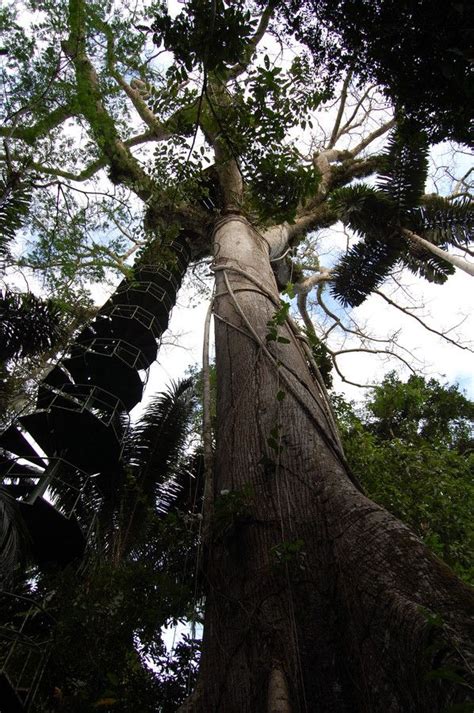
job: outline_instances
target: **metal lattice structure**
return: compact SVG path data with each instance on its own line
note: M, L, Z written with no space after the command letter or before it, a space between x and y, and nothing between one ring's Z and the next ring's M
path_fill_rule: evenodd
M133 278L124 280L91 322L82 330L59 363L50 371L39 387L35 411L20 417L0 436L0 483L9 496L15 499L30 535L33 556L39 566L64 566L82 558L94 531L94 522L103 500L114 492L116 474L120 472L123 438L127 428L129 412L141 399L148 368L156 358L159 339L168 326L169 317L190 258L190 252L185 239L181 236L168 246L170 267L152 264L150 248L134 271ZM4 653L0 670L0 712L29 711L45 664L45 656L36 656L36 664L28 664L28 677L16 653L29 644L29 661L34 659L33 652L47 650L48 637L37 642L24 634L32 615L28 609L23 625L0 627L0 653ZM4 592L7 597L16 595Z

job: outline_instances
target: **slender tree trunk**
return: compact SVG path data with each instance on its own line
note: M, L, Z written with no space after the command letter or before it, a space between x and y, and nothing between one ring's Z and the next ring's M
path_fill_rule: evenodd
M470 655L467 611L473 612L473 595L406 527L362 494L349 476L331 430L324 401L299 344L287 323L277 327L276 341L274 315L280 301L270 265L267 245L242 217L229 215L217 226L215 237L216 297L216 353L218 386L214 513L205 566L207 592L201 676L196 696L182 709L210 713L261 713L267 711L338 713L442 713L453 703L466 700L467 688L429 674L440 667L463 682Z

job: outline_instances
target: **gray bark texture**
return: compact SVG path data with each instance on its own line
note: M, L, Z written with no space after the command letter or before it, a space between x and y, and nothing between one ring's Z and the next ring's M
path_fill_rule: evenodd
M469 701L468 672L472 659L474 594L401 523L367 498L350 478L329 424L324 398L296 336L286 323L278 327L278 335L288 342L266 339L280 299L269 261L268 245L243 217L228 215L215 230L217 405L217 446L214 487L214 511L204 564L206 609L199 695L192 703L192 711L202 713L263 713L276 705L270 699L277 682L284 681L289 696L279 694L281 707L293 713L447 713L453 704Z

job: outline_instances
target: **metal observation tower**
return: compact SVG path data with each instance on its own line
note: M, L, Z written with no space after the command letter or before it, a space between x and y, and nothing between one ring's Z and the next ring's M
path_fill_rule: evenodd
M159 341L168 324L170 313L190 259L190 252L185 237L179 236L167 248L168 257L164 266L153 260L153 245L146 250L134 269L133 277L122 281L114 294L80 333L61 360L48 374L39 387L35 411L21 416L0 436L0 484L6 494L15 500L29 536L32 559L38 567L63 567L81 559L94 542L96 518L101 502L113 492L121 460L123 435L127 427L130 410L140 401L148 369L156 358ZM18 713L31 710L46 662L54 630L54 619L46 610L43 602L8 591L0 584L0 713Z

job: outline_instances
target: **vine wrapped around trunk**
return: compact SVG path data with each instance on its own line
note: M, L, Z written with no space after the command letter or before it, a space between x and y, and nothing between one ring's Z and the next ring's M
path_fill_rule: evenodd
M218 386L214 512L205 570L207 595L199 701L192 704L192 711L259 712L270 709L276 660L279 684L284 680L290 696L286 711L427 713L440 712L468 699L468 670L472 656L465 612L474 610L473 594L402 523L364 496L351 480L331 430L322 394L294 334L284 319L269 260L267 245L241 215L226 217L215 229L216 304L216 351Z

